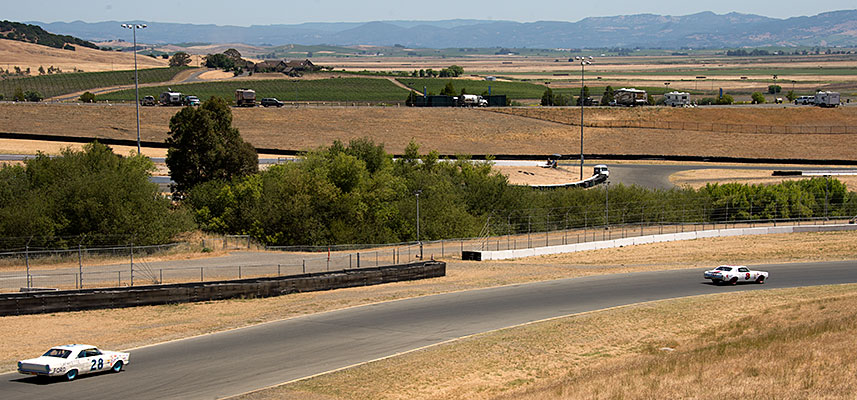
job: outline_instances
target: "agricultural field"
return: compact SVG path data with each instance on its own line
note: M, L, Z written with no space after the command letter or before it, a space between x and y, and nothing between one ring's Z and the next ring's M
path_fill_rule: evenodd
M407 91L385 79L361 78L299 79L279 79L242 81L238 80L182 84L169 86L172 90L197 96L201 99L206 99L212 96L218 96L228 100L234 99L235 89L252 88L257 92L257 100L266 97L275 97L283 101L325 101L334 102L363 101L382 102L386 101L401 102L407 97ZM134 102L134 90L124 90L97 96L99 100ZM150 95L157 98L160 93L167 90L167 86L140 87L140 97Z
M491 94L505 94L508 99L516 100L535 99L540 99L546 89L550 86L554 94L579 96L580 92L579 80L576 86L567 86L556 89L552 86L529 82L513 81L492 81L452 78L397 78L399 82L421 93L425 87L426 92L437 94L444 88L447 83L451 81L457 93L464 89L471 94L484 94L491 90ZM593 86L587 85L590 91L590 95L599 98L606 88L605 86ZM653 94L662 94L669 90L662 87L640 87Z
M47 98L88 90L114 86L134 84L134 69L130 70L94 72L62 73L47 75L41 75L25 77L12 77L0 80L0 94L6 99L12 99L16 90L29 91L35 91ZM155 68L138 70L138 79L141 84L169 81L189 67L172 67L170 68Z
M572 124L579 120L579 109L567 107L516 107L488 109L384 107L290 107L281 108L233 108L233 122L244 138L256 147L296 150L307 150L329 145L334 141L366 137L383 144L390 153L401 154L411 140L421 145L423 151L437 150L442 154L573 154L579 151L580 128ZM585 152L592 154L644 154L799 159L824 159L857 160L856 134L780 134L784 130L775 129L771 133L759 134L743 131L704 131L663 128L658 129L587 127L584 132ZM665 107L629 108L594 107L586 109L586 121L624 121L671 122L695 121L717 124L727 121L740 121L749 124L807 127L828 126L854 126L857 122L857 107L845 107L836 109L804 108L705 107L686 109ZM134 107L118 105L32 104L0 104L0 125L8 132L129 139L136 138ZM144 141L164 141L169 130L169 119L180 109L173 107L141 107L141 134Z

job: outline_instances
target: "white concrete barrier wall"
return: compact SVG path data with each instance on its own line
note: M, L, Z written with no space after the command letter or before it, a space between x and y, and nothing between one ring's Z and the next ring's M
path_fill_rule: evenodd
M815 232L853 230L857 230L857 224L844 224L840 225L819 225L742 228L722 229L653 235L564 245L541 247L528 249L493 251L481 251L481 260L498 260L531 257L537 255L545 255L560 254L644 244L703 238L749 235L778 234L804 232Z

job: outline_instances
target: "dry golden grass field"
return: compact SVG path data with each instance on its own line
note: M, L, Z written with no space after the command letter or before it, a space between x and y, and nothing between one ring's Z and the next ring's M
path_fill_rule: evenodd
M492 111L472 109L432 109L397 107L308 107L280 109L255 108L233 109L234 123L245 139L257 147L304 150L330 145L333 141L367 137L384 144L388 151L399 154L412 139L421 145L423 151L436 150L444 154L529 154L576 153L579 148L579 126L570 125L580 116L576 108L511 108ZM857 160L857 134L756 134L625 128L596 128L586 127L584 140L586 153L676 155ZM125 105L37 104L7 104L0 104L0 126L8 132L132 139L136 137L134 107ZM820 109L814 108L761 109L737 107L684 109L670 108L617 109L593 107L585 112L589 121L692 121L715 123L722 121L744 124L817 126L853 126L857 120L857 108ZM163 141L167 137L169 120L179 109L169 107L142 107L141 112L142 139L146 141Z
M24 70L29 67L34 75L38 74L37 70L41 66L46 69L50 66L58 67L64 72L73 72L75 68L80 71L91 72L134 69L134 53L96 50L78 46L75 51L56 49L51 47L10 40L0 40L0 67L7 71L17 66ZM168 67L167 60L138 55L137 60L139 69L147 68Z

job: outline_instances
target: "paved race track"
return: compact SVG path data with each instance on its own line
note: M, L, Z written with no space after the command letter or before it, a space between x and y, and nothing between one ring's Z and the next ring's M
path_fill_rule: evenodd
M550 281L422 297L312 315L158 345L132 351L131 363L123 373L84 376L73 382L57 381L46 382L17 374L0 374L0 396L4 399L82 399L92 397L134 399L208 399L232 395L472 334L558 316L653 300L714 293L841 283L857 283L857 261L821 263L767 265L758 267L771 272L771 280L764 285L744 284L733 287L712 285L701 278L702 269L678 271L632 273Z

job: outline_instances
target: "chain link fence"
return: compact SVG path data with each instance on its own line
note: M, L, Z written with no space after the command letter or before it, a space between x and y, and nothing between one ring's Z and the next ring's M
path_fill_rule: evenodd
M543 209L496 211L488 219L479 237L387 244L356 244L321 246L263 246L245 235L230 235L217 238L208 238L196 243L184 242L153 246L125 245L52 249L28 247L0 251L0 292L129 286L283 276L395 265L438 258L459 260L463 251L508 250L553 246L647 235L718 229L790 225L821 225L855 223L857 204L827 202L810 207L774 203L754 204L737 207L704 204L668 210L655 204L635 203L606 204L601 210L572 207ZM215 257L188 258L188 254L198 255L210 251Z

